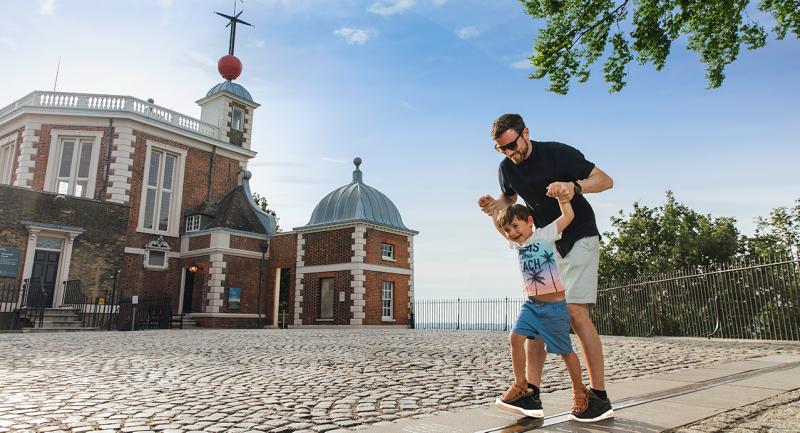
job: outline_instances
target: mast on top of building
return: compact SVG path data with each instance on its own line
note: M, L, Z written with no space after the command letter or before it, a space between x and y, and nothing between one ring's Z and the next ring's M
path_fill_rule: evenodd
M242 62L234 55L236 31L237 23L253 27L253 25L238 18L243 12L243 10L236 13L234 2L234 15L229 15L218 12L214 13L229 20L229 21L226 27L230 27L229 50L228 55L223 56L218 63L218 69L221 75L227 80L234 80L241 74L242 68Z

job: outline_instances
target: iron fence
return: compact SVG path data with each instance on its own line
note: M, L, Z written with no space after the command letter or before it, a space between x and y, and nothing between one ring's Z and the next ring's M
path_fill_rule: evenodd
M16 330L20 328L19 317L17 310L20 294L20 287L15 283L0 285L0 331L11 330Z
M21 320L25 322L25 325L34 327L36 326L41 327L44 319L45 313L49 299L47 291L44 288L41 278L36 277L23 280L21 305L23 306Z
M118 330L168 329L172 327L172 299L170 295L162 296L150 296L138 298L138 302L134 305L132 297L120 300L116 324Z
M601 334L629 336L681 336L779 340L800 340L800 260L792 254L769 259L759 258L730 264L719 269L682 271L639 279L621 284L600 288L597 303L591 310L592 319ZM460 299L416 300L414 304L414 327L421 329L474 329L510 331L523 298L485 299Z
M116 320L119 308L115 301L116 295L116 285L115 283L110 297L106 294L94 296L90 296L85 293L82 282L79 280L64 281L64 299L63 304L68 306L76 312L82 323L83 328L106 330L112 329Z

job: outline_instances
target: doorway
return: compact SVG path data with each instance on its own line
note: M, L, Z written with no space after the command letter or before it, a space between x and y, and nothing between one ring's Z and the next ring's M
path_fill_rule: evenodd
M188 268L184 268L184 282L182 304L182 309L181 313L187 314L192 312L192 307L193 293L195 278L195 272L191 272Z
M32 269L31 279L39 279L45 292L44 305L48 307L52 307L55 293L60 255L60 251L41 250L37 249L34 254L33 271Z
M280 268L279 277L278 315L277 320L279 328L288 328L288 313L291 277L291 268Z

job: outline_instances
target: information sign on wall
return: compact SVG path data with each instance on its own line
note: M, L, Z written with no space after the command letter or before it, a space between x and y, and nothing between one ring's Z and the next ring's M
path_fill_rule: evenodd
M0 277L8 277L15 278L18 272L20 259L20 250L12 247L0 247Z

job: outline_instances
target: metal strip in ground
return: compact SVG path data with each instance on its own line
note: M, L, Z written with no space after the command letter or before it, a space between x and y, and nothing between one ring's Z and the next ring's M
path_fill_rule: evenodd
M757 369L749 370L670 389L616 401L613 405L615 411L665 399L692 393L730 383L771 372L794 368L800 366L800 362L792 362ZM495 432L510 433L528 431L543 427L569 422L569 412L564 412L540 419L524 418L514 423L485 430L481 430L475 433L491 433Z

